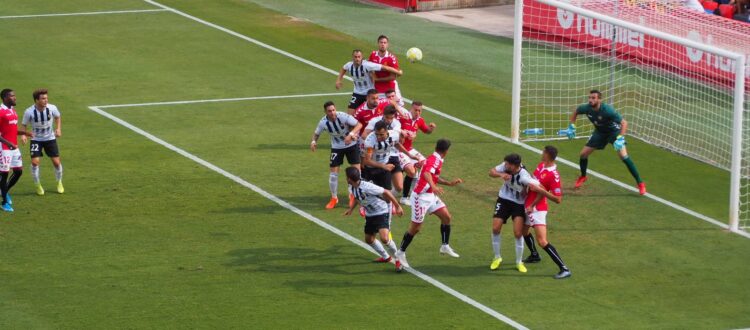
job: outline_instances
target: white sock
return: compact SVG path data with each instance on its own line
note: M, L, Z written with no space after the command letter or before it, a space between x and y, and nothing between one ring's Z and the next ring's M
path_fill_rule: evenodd
M516 260L516 264L518 264L522 262L523 253L524 251L524 242L523 237L521 237L515 239L515 244Z
M398 248L393 240L389 240L389 241L386 245L390 253L394 254L397 252Z
M57 182L62 180L63 171L63 167L61 163L58 168L57 166L55 169L55 174Z
M40 182L40 177L39 166L36 166L32 164L31 167L31 171L34 183L37 184Z
M382 258L386 259L390 256L389 255L385 250L383 246L379 240L375 239L370 245Z
M500 250L501 246L501 235L499 234L495 235L493 232L492 237L492 245L495 256L495 259L500 258L501 258L501 254Z
M331 172L329 178L329 186L332 198L337 196L338 184L338 173L334 172Z

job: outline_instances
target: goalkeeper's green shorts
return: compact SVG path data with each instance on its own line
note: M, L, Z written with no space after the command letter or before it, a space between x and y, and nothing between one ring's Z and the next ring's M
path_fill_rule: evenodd
M591 136L586 144L586 146L599 150L601 150L605 148L607 144L611 144L615 142L619 134L620 133L616 131L611 133L603 133L595 129Z

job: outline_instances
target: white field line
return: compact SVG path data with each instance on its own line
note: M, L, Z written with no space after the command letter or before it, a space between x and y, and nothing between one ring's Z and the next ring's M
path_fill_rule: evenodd
M87 12L69 13L38 14L32 15L0 16L0 19L14 19L29 18L50 17L73 16L83 16L96 15L115 14L138 13L161 12L168 11L165 9L145 9L141 10L130 10L108 11Z
M333 70L311 61L236 32L185 13L170 7L163 5L152 0L143 0L146 2L153 5L173 12L179 15L213 28L229 34L285 56L332 74L338 75L338 71ZM722 222L647 192L646 197L697 218L725 229L729 229L728 225ZM450 120L479 131L507 142L512 143L510 138L489 130L483 128L432 108L424 106L424 109ZM636 188L600 173L594 171L588 170L591 175L631 191L637 192ZM579 168L578 164L562 158L558 158L559 162L577 169ZM528 144L521 142L517 144L528 150L539 153L542 151ZM746 232L740 229L732 232L746 238L750 238L750 232ZM346 79L351 80L351 77L345 76Z
M268 96L233 98L210 99L179 101L170 101L146 103L122 104L95 106L100 109L112 108L133 107L149 106L172 105L194 104L199 103L231 102L239 101L260 100L280 99L312 97L331 96L352 95L348 92L341 93L326 93L304 94L288 95Z
M192 154L161 139L95 106L91 106L89 109L169 149L211 170L216 172L272 201L285 208L295 213L342 238L375 254L371 247L360 240L287 202L251 183L215 165ZM417 270L407 267L407 271L421 279L468 304L517 329L529 329L524 326L492 309L455 290L439 281Z

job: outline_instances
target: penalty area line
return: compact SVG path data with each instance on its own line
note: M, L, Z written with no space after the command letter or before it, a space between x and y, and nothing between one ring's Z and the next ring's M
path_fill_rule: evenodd
M0 19L16 19L29 18L52 17L77 16L103 15L110 14L116 14L139 13L164 12L169 10L163 9L144 9L140 10L129 10L107 11L86 12L68 13L37 14L29 15L0 16Z
M89 109L131 130L136 133L205 167L251 190L306 219L342 238L376 255L370 246L343 231L304 211L276 196L253 184L201 158L167 142L164 140L126 121L107 112L96 106L90 106ZM528 328L519 323L496 311L457 291L432 277L412 268L406 268L405 270L417 277L456 298L505 323L517 329L522 329L527 330Z

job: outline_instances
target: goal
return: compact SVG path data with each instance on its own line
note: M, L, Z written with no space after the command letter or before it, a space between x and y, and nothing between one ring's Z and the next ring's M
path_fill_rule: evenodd
M511 138L516 141L564 139L571 112L578 105L586 103L589 90L597 89L603 92L605 102L610 103L629 120L629 136L729 171L731 175L729 227L733 230L750 229L750 116L749 93L745 86L750 73L747 66L747 58L750 53L750 25L721 17L693 11L682 6L681 1L645 0L573 0L569 2L554 0L517 0L514 44L512 122ZM593 129L589 122L577 121L578 137L586 137Z

